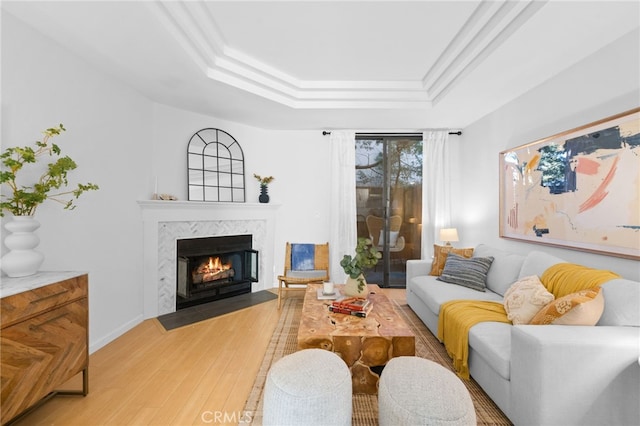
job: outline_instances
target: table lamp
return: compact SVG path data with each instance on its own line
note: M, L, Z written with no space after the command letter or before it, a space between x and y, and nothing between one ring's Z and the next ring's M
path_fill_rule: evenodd
M456 228L444 228L440 230L440 235L439 233L440 240L446 242L446 244L444 245L450 246L451 242L455 242L459 241L457 230Z

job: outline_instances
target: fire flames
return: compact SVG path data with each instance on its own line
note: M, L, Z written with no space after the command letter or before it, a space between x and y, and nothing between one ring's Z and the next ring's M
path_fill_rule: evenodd
M233 277L234 275L234 271L230 263L223 263L219 257L209 257L208 261L203 262L194 272L192 277L194 283L208 282Z
M230 269L232 265L228 264L222 264L222 263L219 257L209 257L209 262L208 260L207 267L209 272L218 272Z

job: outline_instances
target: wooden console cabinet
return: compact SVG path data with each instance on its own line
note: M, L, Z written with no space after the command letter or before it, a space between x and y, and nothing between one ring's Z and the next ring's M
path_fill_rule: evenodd
M88 388L88 276L82 273L60 272L43 272L30 277L18 278L2 278L0 306L0 364L1 386L0 423L5 424L28 409L57 394L72 394L87 395ZM79 391L55 391L59 386L80 372L83 372L83 389Z

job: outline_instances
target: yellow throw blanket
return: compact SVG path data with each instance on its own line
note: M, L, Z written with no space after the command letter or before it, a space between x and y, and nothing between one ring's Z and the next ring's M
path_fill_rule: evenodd
M621 277L611 271L594 269L580 265L569 263L559 263L548 268L541 276L541 281L548 291L554 295L556 299L579 291L593 288L613 279Z
M454 369L461 378L469 380L468 357L468 334L471 327L477 323L486 321L510 323L502 302L467 300L452 300L441 305L438 321L438 339L443 342L448 354L453 360Z
M448 354L453 360L454 369L461 378L469 379L468 360L468 334L471 327L478 323L487 321L496 322L510 323L502 302L469 300L454 300L445 303L441 306L438 321L438 339L443 342ZM547 269L541 277L541 283L554 295L556 299L579 291L593 288L620 276L610 271L593 269L580 265L568 263L559 263Z

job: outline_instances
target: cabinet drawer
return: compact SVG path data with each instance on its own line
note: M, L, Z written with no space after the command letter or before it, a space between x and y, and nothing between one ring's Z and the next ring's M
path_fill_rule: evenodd
M1 400L2 422L7 421L35 403L52 391L60 384L71 378L88 366L87 328L88 322L88 299L84 298L38 316L4 329L0 338L1 380Z
M87 296L88 292L88 276L85 274L50 285L27 291L0 299L0 321L2 329L58 306Z

